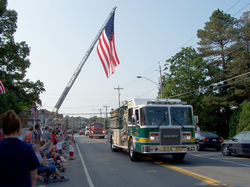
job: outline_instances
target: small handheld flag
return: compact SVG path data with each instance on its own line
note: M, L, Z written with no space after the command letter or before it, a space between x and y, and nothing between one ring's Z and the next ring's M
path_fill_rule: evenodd
M30 109L30 111L33 115L36 121L37 119L37 110L36 105Z

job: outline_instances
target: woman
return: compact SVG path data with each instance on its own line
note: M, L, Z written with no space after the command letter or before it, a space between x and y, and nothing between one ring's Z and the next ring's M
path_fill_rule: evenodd
M31 141L33 129L34 129L32 125L29 129L29 130L24 136L23 141L27 143L30 143Z
M37 169L39 166L39 162L34 151L31 146L24 142L18 139L18 137L21 133L20 128L21 123L19 118L13 110L9 110L1 116L2 124L2 128L4 136L4 139L0 141L0 187L21 186L26 187L35 186L37 177Z

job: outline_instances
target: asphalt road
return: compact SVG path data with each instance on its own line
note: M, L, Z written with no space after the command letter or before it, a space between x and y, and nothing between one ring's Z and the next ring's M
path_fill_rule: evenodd
M57 182L49 181L48 185L38 181L36 186L57 186L64 187L68 186L77 187L121 187L125 186L148 187L202 187L218 186L229 187L250 187L250 157L233 156L225 157L221 153L211 149L194 153L187 154L184 160L178 162L174 161L170 155L165 156L143 157L140 162L132 162L129 157L128 153L124 152L112 152L106 139L91 139L83 135L77 135L76 133L75 137L77 144L75 151L75 160L73 161L67 159L66 171L64 174L71 179L66 182Z

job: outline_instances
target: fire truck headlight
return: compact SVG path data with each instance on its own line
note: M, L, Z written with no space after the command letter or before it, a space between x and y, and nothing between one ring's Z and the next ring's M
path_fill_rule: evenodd
M105 133L104 129L102 132L103 133Z
M185 140L191 140L191 133L189 132L183 132L182 135L182 139Z
M159 133L158 132L156 133L150 132L150 135L149 136L150 140L159 140Z
M154 136L150 136L150 140L154 140L156 138Z

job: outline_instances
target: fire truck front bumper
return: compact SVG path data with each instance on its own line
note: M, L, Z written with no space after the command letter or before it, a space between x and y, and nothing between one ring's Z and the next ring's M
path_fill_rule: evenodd
M141 153L144 154L165 154L182 153L193 152L197 152L197 145L178 145L168 146L150 145L145 145L141 146Z
M102 137L106 135L104 134L91 134L91 136L96 137Z

